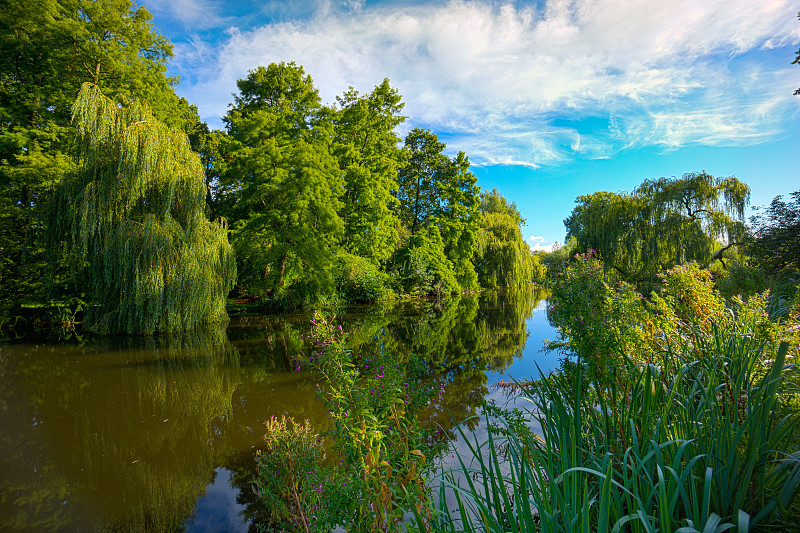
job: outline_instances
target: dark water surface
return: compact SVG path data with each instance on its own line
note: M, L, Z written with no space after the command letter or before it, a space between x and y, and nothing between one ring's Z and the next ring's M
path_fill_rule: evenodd
M309 314L235 318L223 326L186 335L126 338L84 338L82 343L0 345L0 531L253 531L262 511L249 486L255 472L254 452L260 447L264 420L275 414L309 419L323 431L327 415L314 394L315 379L309 372L295 372L294 355L306 349L301 335L308 331ZM422 357L434 368L434 379L445 386L445 401L424 415L426 423L452 427L450 412L457 420L476 413L483 399L503 396L493 385L514 378L537 377L536 363L545 371L558 366L558 355L539 351L544 340L555 336L545 317L543 294L531 292L472 295L439 302L372 306L349 309L340 318L353 349L365 354L383 349L398 358Z

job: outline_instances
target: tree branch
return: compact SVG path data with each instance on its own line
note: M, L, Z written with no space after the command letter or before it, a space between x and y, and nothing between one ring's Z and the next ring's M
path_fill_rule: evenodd
M719 260L722 264L725 268L725 262L723 256L724 252L734 246L738 246L744 244L743 242L737 242L733 242L722 248L711 258L708 264L710 266L715 260Z

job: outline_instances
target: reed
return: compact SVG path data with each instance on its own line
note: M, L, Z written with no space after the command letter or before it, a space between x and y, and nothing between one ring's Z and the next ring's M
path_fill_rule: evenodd
M479 442L462 431L461 438L470 443L468 455L459 457L460 467L442 474L437 515L431 524L419 527L435 531L546 532L711 532L792 529L792 507L800 488L800 453L786 451L798 417L778 418L788 346L784 341L776 348L761 342L741 321L732 327L698 331L667 351L661 364L637 364L628 358L602 384L587 381L580 364L575 371L550 375L522 393L531 404L530 417L542 427L541 435L499 420L489 424L489 439Z

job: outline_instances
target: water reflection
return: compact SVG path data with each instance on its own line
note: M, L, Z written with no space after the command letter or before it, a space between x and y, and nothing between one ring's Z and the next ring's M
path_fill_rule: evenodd
M262 421L272 415L288 414L297 418L310 418L315 426L324 430L327 420L321 402L315 401L313 376L294 370L293 356L305 348L302 336L308 329L308 315L238 318L228 325L184 335L118 339L96 338L72 345L0 345L0 531L36 531L117 530L124 531L201 531L234 529L231 523L254 530L261 512L249 488L255 470L254 451L261 443ZM527 336L526 321L542 294L526 291L506 295L488 294L411 304L376 305L351 309L340 316L353 349L367 354L382 349L403 361L421 357L432 367L432 379L445 386L445 400L426 413L426 423L451 427L451 415L458 420L475 413L487 391L487 371L502 371L522 355Z

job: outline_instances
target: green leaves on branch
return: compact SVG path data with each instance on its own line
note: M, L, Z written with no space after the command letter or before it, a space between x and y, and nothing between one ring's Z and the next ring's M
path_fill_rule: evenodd
M405 147L409 154L408 164L398 174L398 198L400 202L401 217L412 235L429 232L431 227L435 226L442 242L444 254L450 263L457 282L458 290L473 290L478 288L477 277L471 260L476 248L476 235L478 228L479 189L476 184L477 179L469 170L469 160L463 152L459 152L456 157L451 159L443 153L445 146L432 131L415 128L406 136Z
M226 319L225 300L235 278L235 263L224 224L208 222L205 213L206 190L203 169L199 157L191 151L185 134L168 128L153 117L147 105L133 100L121 107L103 95L96 86L85 83L75 102L73 116L77 131L76 141L79 171L67 177L58 190L50 214L49 234L52 250L66 246L76 279L88 291L91 305L85 314L88 329L101 333L145 333L189 329L199 324Z
M782 271L800 270L800 190L790 194L792 200L784 201L782 196L776 196L763 214L753 217L750 221L755 225L754 232L754 241L748 246L747 251L771 273L778 273Z
M477 248L472 259L481 287L517 287L545 277L545 267L540 264L537 256L533 255L522 235L520 227L524 222L515 204L509 203L496 189L489 192L482 192L479 210L481 214L480 228L477 234Z
M398 92L389 85L386 79L369 94L361 97L353 87L336 99L340 108L333 116L335 136L333 150L344 178L344 190L340 215L344 224L344 234L342 246L346 252L364 257L377 262L384 262L394 251L400 238L399 232L400 226L397 207L398 201L392 193L398 189L397 181L398 171L406 164L407 152L398 147L400 140L394 129L406 119L400 114L404 105Z
M702 172L686 174L681 179L667 179L647 180L630 194L622 193L599 192L576 198L577 205L565 222L569 236L577 238L577 252L595 251L603 262L616 270L626 279L638 281L653 280L656 273L691 260L705 263L722 258L721 252L728 247L744 242L746 230L743 220L744 210L749 200L749 187L735 178L717 178Z
M235 97L235 105L224 119L233 142L229 154L231 162L223 179L232 190L240 191L234 211L233 241L238 253L242 283L257 294L283 295L286 286L294 284L300 293L310 295L330 292L332 288L331 268L334 249L342 235L343 225L338 213L341 205L339 198L343 185L337 162L331 152L333 129L326 117L317 91L303 69L291 63L258 68L238 83L240 94Z

